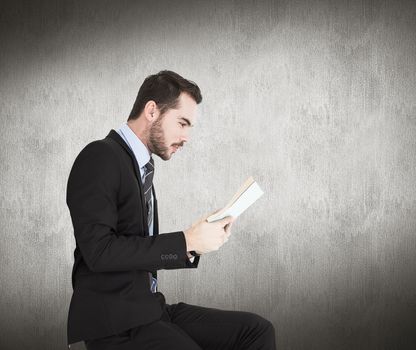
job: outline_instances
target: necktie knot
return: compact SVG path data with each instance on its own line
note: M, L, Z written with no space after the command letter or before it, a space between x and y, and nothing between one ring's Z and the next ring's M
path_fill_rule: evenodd
M146 170L146 174L147 173L151 171L154 171L154 161L152 157L150 157L150 161L149 159L148 164L147 162L145 166Z

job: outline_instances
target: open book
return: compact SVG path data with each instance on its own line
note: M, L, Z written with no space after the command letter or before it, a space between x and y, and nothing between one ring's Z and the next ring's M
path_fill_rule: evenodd
M263 195L263 192L259 186L251 176L245 182L235 194L226 206L218 212L208 217L207 220L209 222L217 221L228 216L238 217L242 213Z

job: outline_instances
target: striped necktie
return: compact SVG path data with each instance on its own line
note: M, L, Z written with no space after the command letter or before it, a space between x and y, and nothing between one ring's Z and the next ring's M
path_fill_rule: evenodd
M144 181L144 191L145 199L147 210L147 218L149 229L153 219L152 202L151 204L152 194L152 190L151 192L153 178L154 174L154 162L152 156L149 161L145 166L146 171Z
M145 166L146 171L145 174L143 188L144 186L144 192L147 211L147 221L149 229L149 234L151 234L150 229L153 220L152 199L152 184L154 173L154 161L152 156L149 161ZM157 290L157 281L156 276L149 272L150 286L152 292L155 293Z

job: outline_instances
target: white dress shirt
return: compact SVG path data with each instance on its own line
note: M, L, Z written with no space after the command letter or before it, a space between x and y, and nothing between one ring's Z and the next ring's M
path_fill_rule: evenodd
M144 184L144 179L146 171L145 165L150 161L151 153L143 143L130 128L127 123L123 123L117 131L118 133L128 145L132 151L139 165L140 172L141 176L142 184ZM153 227L154 217L151 224L149 227L149 235L152 236L153 234ZM152 213L154 213L153 202L153 195L151 192L151 197Z

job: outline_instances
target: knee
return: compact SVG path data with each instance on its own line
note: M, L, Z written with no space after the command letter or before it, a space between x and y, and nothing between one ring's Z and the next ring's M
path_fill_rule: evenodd
M245 331L243 334L245 334L242 338L242 344L244 344L244 348L251 349L257 348L275 350L276 348L276 339L275 330L273 324L269 321L262 317L256 314L252 313L246 313L244 325Z
M249 328L257 330L262 332L273 333L273 336L275 332L274 327L272 323L266 319L254 313L247 313L246 320L246 324Z

